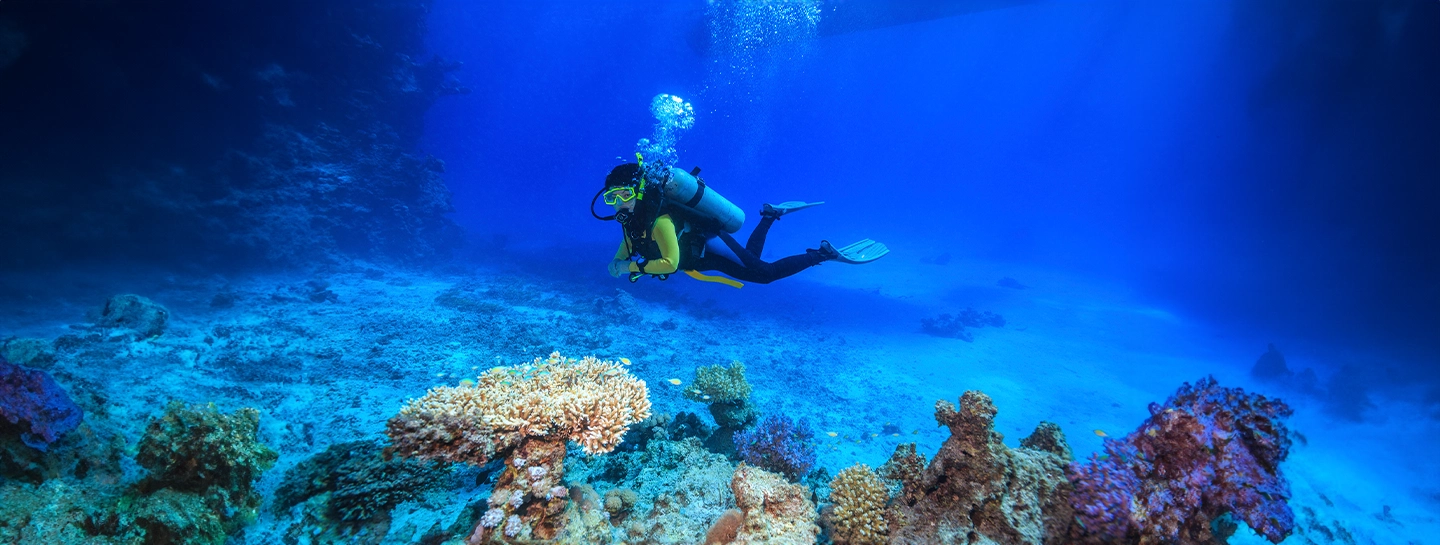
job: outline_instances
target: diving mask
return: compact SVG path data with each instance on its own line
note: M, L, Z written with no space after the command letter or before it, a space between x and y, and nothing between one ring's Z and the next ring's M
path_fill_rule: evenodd
M605 191L603 194L605 204L613 206L636 199L640 194L636 187L632 186L618 186Z

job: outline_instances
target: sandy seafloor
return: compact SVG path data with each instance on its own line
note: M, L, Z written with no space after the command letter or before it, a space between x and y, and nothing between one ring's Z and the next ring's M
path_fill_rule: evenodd
M1079 459L1102 448L1096 429L1121 437L1147 417L1147 403L1162 401L1182 383L1213 374L1221 384L1274 394L1251 380L1247 371L1269 341L1280 345L1294 368L1342 359L1365 361L1364 350L1341 354L1252 332L1217 331L1139 302L1122 287L1040 270L957 260L940 267L898 254L871 268L828 265L770 286L747 286L743 291L681 278L630 284L604 276L604 267L552 256L517 257L506 265L449 266L439 271L398 270L363 264L328 267L314 273L231 276L78 267L65 274L0 276L0 329L5 337L53 338L85 328L107 296L131 292L155 300L173 313L167 333L149 341L109 343L80 357L61 359L52 371L67 389L99 388L132 445L168 399L217 403L223 411L251 405L262 411L262 439L282 455L259 486L268 496L289 467L335 443L380 436L387 418L431 385L455 382L498 363L511 364L560 349L568 356L628 357L649 386L656 412L705 411L666 379L692 380L696 366L744 361L759 410L807 419L819 434L819 464L834 472L857 462L880 466L900 442L919 442L921 453L933 454L947 433L933 421L934 403L976 388L992 396L999 411L997 427L1012 447L1042 419L1059 423ZM1416 406L1381 399L1365 423L1327 417L1314 400L1287 397L1296 412L1289 425L1306 437L1283 466L1292 486L1298 531L1286 543L1341 543L1340 528L1358 543L1440 543L1440 463L1434 460L1440 428ZM392 538L446 520L486 489L460 485L395 509ZM969 307L1003 314L1007 326L975 330L974 343L920 333L919 319ZM244 536L245 543L275 543L283 529L268 508ZM327 282L335 300L313 302L314 281ZM995 285L1007 275L1031 287L1020 291ZM1231 543L1265 543L1243 527ZM234 296L232 308L211 305L221 292ZM887 424L901 428L898 435L881 433Z

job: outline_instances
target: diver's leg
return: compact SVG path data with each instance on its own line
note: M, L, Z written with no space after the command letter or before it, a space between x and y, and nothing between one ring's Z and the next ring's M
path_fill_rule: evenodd
M767 283L787 277L829 260L825 255L818 251L808 250L803 254L793 255L767 264L761 271L764 276L764 280L752 280L759 283Z
M746 243L745 248L757 258L761 256L768 232L771 226L778 217L775 215L762 214L762 218L758 224L751 233Z
M757 269L766 265L756 254L743 247L730 235L722 231L717 235L724 243L736 256L746 268Z

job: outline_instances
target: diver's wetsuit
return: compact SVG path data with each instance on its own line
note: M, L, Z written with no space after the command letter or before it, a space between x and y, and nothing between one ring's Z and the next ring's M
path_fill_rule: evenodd
M803 254L786 257L773 262L765 262L759 258L769 229L776 218L764 215L743 247L730 235L722 231L717 235L740 260L739 264L726 256L707 251L695 257L683 257L672 218L667 214L658 217L651 232L660 255L647 256L645 274L669 274L678 270L715 271L741 281L765 284L790 276L827 260L819 251L808 250ZM628 240L622 242L615 256L617 260L628 259L631 255ZM637 264L630 263L630 272L640 272Z

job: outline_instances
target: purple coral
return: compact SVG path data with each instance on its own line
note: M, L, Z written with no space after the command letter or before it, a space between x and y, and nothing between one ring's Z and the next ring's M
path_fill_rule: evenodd
M1288 455L1290 440L1283 419L1293 413L1283 401L1245 392L1241 389L1220 387L1211 376L1192 385L1186 383L1164 405L1150 404L1150 416L1138 429L1120 440L1106 439L1105 454L1069 466L1069 477L1075 489L1071 499L1080 525L1073 529L1089 542L1129 542L1206 543L1224 530L1211 524L1226 513L1242 521L1275 544L1281 542L1293 530L1293 514L1287 503L1291 491L1278 466Z
M46 372L13 365L0 356L0 418L12 425L19 428L21 440L28 446L43 451L53 442L79 425L84 413Z
M737 452L745 463L782 474L792 480L797 480L807 474L815 462L816 456L813 443L814 433L804 419L797 423L783 416L768 416L752 429L736 433L734 437Z

